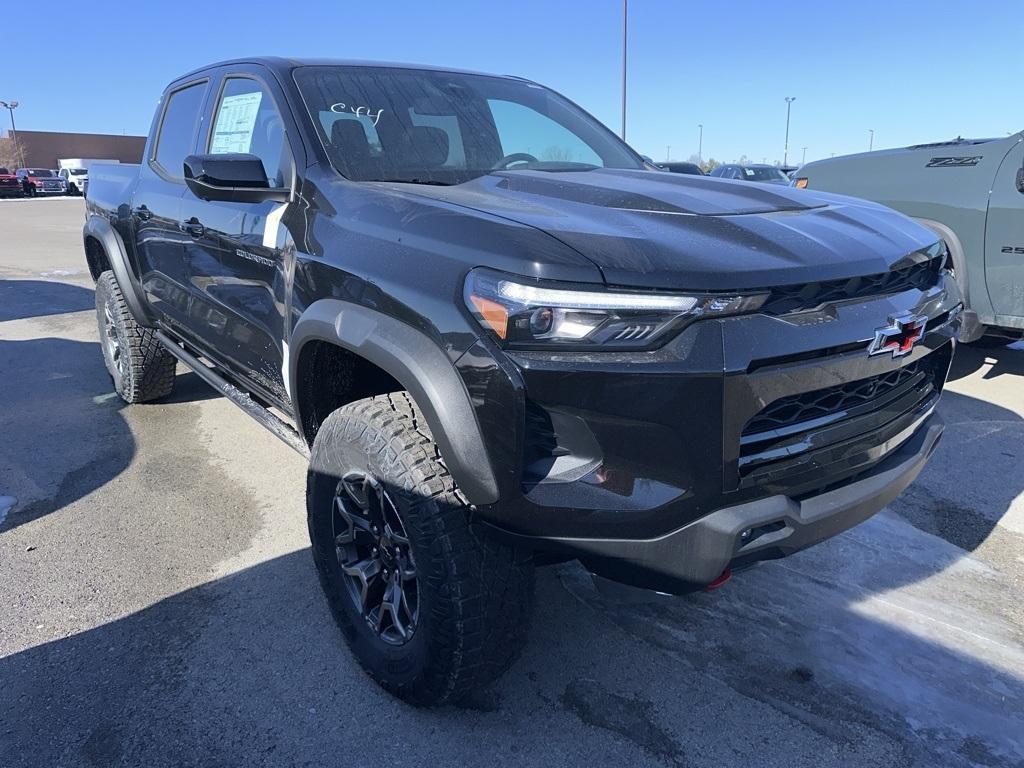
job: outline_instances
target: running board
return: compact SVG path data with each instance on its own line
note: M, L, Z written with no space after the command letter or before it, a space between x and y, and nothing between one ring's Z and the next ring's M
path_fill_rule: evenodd
M186 350L163 332L158 330L155 335L165 348L207 383L289 446L308 459L310 454L307 444L295 429L285 421L257 402L249 395L225 379Z

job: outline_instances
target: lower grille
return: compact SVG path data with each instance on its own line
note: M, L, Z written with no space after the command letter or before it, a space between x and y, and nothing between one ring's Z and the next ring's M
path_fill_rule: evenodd
M929 407L941 389L949 356L933 353L904 367L868 378L776 400L749 420L741 434L739 464L741 477L786 463L802 454L838 445L876 434L880 435L889 427Z

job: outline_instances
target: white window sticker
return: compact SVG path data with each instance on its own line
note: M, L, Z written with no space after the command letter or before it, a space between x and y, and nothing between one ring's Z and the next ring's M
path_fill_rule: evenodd
M249 153L258 110L262 99L262 91L229 96L224 97L219 108L210 150L211 154L234 153Z

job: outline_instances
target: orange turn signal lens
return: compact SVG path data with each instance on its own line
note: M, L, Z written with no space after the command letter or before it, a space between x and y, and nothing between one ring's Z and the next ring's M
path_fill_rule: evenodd
M808 178L805 177L801 177L796 179L794 184L795 188L802 189L806 188L808 185Z
M470 295L470 300L477 310L482 320L503 340L507 339L508 311L504 306L494 301L475 295Z

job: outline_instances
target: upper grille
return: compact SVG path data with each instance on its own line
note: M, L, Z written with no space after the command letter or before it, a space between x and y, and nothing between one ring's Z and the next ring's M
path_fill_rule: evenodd
M924 290L937 284L946 258L945 253L931 259L882 273L845 279L777 287L772 289L768 298L762 307L761 312L779 315L795 312L811 310L827 303L898 293L913 288Z

